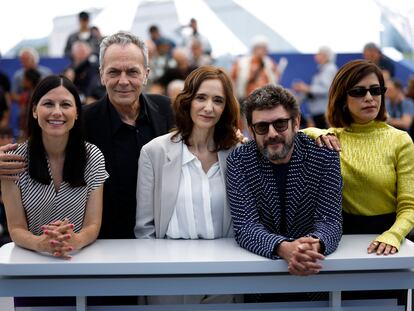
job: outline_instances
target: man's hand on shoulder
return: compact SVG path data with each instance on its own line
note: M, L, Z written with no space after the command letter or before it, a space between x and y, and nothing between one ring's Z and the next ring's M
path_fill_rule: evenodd
M325 134L327 135L322 135L318 137L315 141L316 145L320 147L325 147L332 150L339 152L341 151L341 145L338 139L335 135L329 134Z
M10 144L0 147L0 180L18 180L18 175L26 169L26 163L23 157L18 155L6 154L6 152L11 151L16 149L18 145L16 144Z
M310 237L303 237L298 239L291 242L285 241L280 244L276 251L277 255L281 257L287 261L288 265L288 269L291 274L296 275L300 275L304 276L318 273L323 266L318 262L326 257L319 253L321 248L320 241L317 239Z

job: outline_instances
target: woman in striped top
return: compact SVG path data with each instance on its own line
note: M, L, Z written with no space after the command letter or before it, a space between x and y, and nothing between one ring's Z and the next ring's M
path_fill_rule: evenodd
M23 156L28 164L28 169L21 173L17 181L2 180L2 190L9 230L12 240L19 246L40 252L47 252L57 257L70 258L69 253L95 241L98 235L101 223L103 184L108 175L106 171L103 155L97 147L84 141L82 133L82 112L80 98L73 83L63 76L49 76L39 83L32 96L29 117L29 139L11 153Z

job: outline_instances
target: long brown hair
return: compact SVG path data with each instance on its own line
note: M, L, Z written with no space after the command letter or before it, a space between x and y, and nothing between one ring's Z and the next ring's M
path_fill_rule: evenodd
M195 97L202 83L207 80L217 79L221 81L223 87L225 103L224 110L219 120L215 126L214 136L214 140L216 147L216 151L230 148L235 145L238 141L236 134L238 124L240 116L240 111L239 104L233 92L231 81L225 71L217 67L211 66L203 66L192 71L186 79L184 84L184 88L177 96L173 104L173 108L176 120L176 129L177 133L171 138L174 139L180 135L185 144L189 145L189 138L192 132L193 126L193 122L191 118L191 103Z

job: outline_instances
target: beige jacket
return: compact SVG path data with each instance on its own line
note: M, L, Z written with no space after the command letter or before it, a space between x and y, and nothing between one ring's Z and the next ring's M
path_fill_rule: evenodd
M165 238L166 232L173 213L178 193L180 181L182 164L182 142L178 136L174 142L170 140L174 133L170 133L154 139L142 148L139 159L137 189L137 203L135 233L136 238ZM227 203L223 216L223 228L226 233L224 237L234 237L230 211ZM226 174L226 160L228 155L233 149L218 151L219 165L222 173L223 183L226 184L225 178Z

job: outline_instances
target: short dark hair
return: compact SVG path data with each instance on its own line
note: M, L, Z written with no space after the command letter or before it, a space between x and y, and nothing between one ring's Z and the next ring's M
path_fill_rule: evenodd
M373 73L377 76L381 87L386 87L381 69L376 64L371 61L363 60L354 60L347 63L340 68L336 74L329 90L327 114L327 119L331 126L336 127L348 127L353 121L352 117L349 110L346 106L348 91L352 88L366 76ZM382 121L386 121L385 98L384 93L381 96L381 105L376 120Z
M30 111L28 121L28 132L29 136L28 143L28 166L30 176L37 181L44 184L50 184L51 180L50 176L44 147L42 139L42 131L37 121L34 117L32 112L34 107L38 104L41 98L52 89L62 86L72 94L75 100L77 115L73 128L69 131L69 137L65 152L65 156L63 172L63 181L68 182L72 187L85 186L84 173L86 165L86 149L82 126L82 105L75 85L67 78L63 76L52 75L41 80L33 92L30 104Z
M240 110L239 104L233 92L231 81L225 71L217 67L211 66L201 66L190 73L184 83L184 88L177 96L173 104L173 108L176 119L176 129L177 133L171 138L174 139L180 134L186 145L190 145L189 140L194 124L191 118L191 103L195 97L202 83L207 80L217 79L221 81L223 87L225 102L224 110L219 121L215 126L214 136L214 140L216 147L216 151L227 149L235 145L238 141L236 133L239 120Z
M24 78L28 80L33 86L34 87L38 84L41 79L41 73L37 70L32 68L30 69L26 69L24 72Z
M372 42L370 42L365 44L363 50L375 50L379 52L380 54L381 52L381 50L378 45Z
M89 13L88 13L84 11L83 11L78 14L79 20L83 20L84 21L89 20Z
M152 25L149 27L149 32L151 33L160 31L159 30L159 29L157 25Z
M257 89L250 94L244 101L242 105L244 113L246 117L247 123L250 127L252 124L252 117L253 111L258 110L267 110L272 109L276 107L281 106L289 113L291 118L295 118L300 114L299 106L294 96L286 89L277 85L269 84Z

